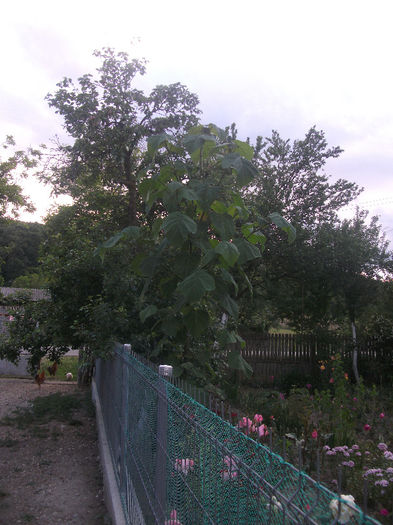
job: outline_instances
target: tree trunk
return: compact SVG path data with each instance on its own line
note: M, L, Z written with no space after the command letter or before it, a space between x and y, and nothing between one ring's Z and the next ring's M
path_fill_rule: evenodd
M357 336L356 331L355 320L351 321L352 335L353 345L352 366L354 375L357 383L361 382L360 381L358 369L358 355Z
M94 360L89 350L85 348L79 350L78 369L78 387L90 386L92 380L94 367Z
M127 212L128 226L138 226L137 212L137 193L136 180L134 174L132 173L131 158L130 153L127 152L124 158L124 166L125 176L127 183L126 183L128 191L128 208Z

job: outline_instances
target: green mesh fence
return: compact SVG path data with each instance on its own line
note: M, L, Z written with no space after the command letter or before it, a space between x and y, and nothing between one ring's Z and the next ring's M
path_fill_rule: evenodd
M125 515L129 524L191 525L220 524L224 525L289 524L318 524L353 523L375 524L379 522L367 516L357 506L349 504L261 444L256 442L158 374L154 366L117 344L112 361L97 361L95 380L102 410ZM332 511L331 505L336 506L336 513Z

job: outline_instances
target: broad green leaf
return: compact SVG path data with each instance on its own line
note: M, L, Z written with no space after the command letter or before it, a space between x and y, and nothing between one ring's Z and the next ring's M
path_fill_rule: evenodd
M227 207L222 201L217 201L217 200L213 202L210 207L213 211L219 214L223 214L226 213L228 208Z
M242 187L248 184L258 175L258 171L256 167L248 160L242 157L237 153L229 153L222 158L221 164L224 169L229 168L235 169L237 173L237 181L239 186Z
M200 257L199 254L186 252L178 254L174 263L173 268L173 272L177 275L182 277L182 278L189 274L196 269L200 261Z
M136 226L130 226L125 228L121 231L116 234L99 245L94 252L94 255L98 255L103 261L106 250L107 250L115 246L121 239L128 238L134 240L138 238L140 233L140 228Z
M210 216L212 224L223 240L228 240L234 237L235 233L235 225L233 219L230 215L226 214L220 214L213 212L211 212Z
M209 183L199 182L193 184L192 187L196 193L199 201L200 201L200 206L205 210L209 209L211 204L220 197L222 190L219 186L213 186Z
M238 261L239 264L241 265L251 260L261 257L261 253L259 249L254 245L250 243L244 239L236 239L232 242L237 246L240 254Z
M212 134L216 135L220 140L224 140L227 138L227 134L224 129L220 128L214 124L212 123L211 122L208 126L210 129Z
M239 307L236 301L233 300L229 295L230 294L225 294L225 295L219 298L219 303L225 310L229 315L236 319L238 316L239 311Z
M175 276L171 276L171 277L163 279L160 281L159 286L161 293L165 298L172 296L177 286L179 279Z
M217 333L217 339L221 347L224 347L230 344L235 344L237 341L235 332L233 331L228 330L224 328L225 329L220 329Z
M184 321L188 329L194 336L198 337L205 332L208 327L209 323L209 317L208 313L204 310L192 310L184 317Z
M211 142L214 146L216 142L215 136L205 133L194 135L192 134L186 135L183 140L184 145L189 153L191 154L200 150L200 148L207 142Z
M233 350L229 352L228 357L228 363L229 367L233 369L242 371L247 377L251 376L253 372L253 369L241 355L239 351Z
M181 325L180 321L175 318L175 317L172 316L167 318L161 323L161 328L163 332L167 335L172 337L176 335Z
M179 195L181 199L189 200L190 201L194 201L198 200L198 195L194 191L183 184L183 188L179 191Z
M243 269L243 268L239 266L238 268L239 272L244 279L248 288L251 298L253 295L253 288L251 283L247 275Z
M253 159L254 153L254 149L247 142L236 140L234 140L234 144L236 145L236 150L235 152L240 154L241 156L250 161Z
M279 214L277 212L273 212L268 216L272 222L282 230L287 233L289 243L291 243L295 240L296 236L296 231L294 227L285 219Z
M247 236L247 241L251 243L252 244L259 244L262 250L264 248L266 241L266 237L263 233L259 231L256 231Z
M156 218L152 225L152 234L155 236L153 237L158 237L162 227L163 219L159 217L160 218Z
M247 220L247 219L249 215L249 211L245 205L241 196L236 193L232 193L232 203L228 208L228 214L229 214L233 217L237 216L243 220Z
M238 291L238 285L234 278L226 269L222 269L221 272L221 276L224 281L233 285L235 290L235 294L237 295Z
M148 305L148 306L143 309L143 310L139 312L139 316L142 323L144 323L146 319L154 315L157 311L157 307L154 305Z
M225 155L224 155L221 161L221 164L224 169L226 169L230 168L235 169L240 168L241 164L241 157L239 153L229 153Z
M170 195L177 194L178 200L179 202L181 199L190 200L197 200L198 198L196 192L185 184L181 183L177 181L172 181L167 185L166 192Z
M233 266L239 257L239 252L236 246L232 243L227 241L223 241L218 244L214 249L216 253L220 255L229 266Z
M252 244L258 244L262 246L262 247L265 245L266 239L265 235L261 232L257 230L258 231L254 231L254 225L252 224L244 224L241 228L241 230L247 241L251 243Z
M177 181L171 181L167 186L167 191L172 194L180 189L184 186L183 184Z
M238 343L239 341L241 348L245 348L246 344L245 340L238 334L236 334L236 338Z
M188 302L194 302L199 301L206 292L214 290L215 286L215 282L213 277L208 273L204 270L198 269L178 284L177 290L184 298Z
M148 145L148 152L150 156L154 156L160 147L161 147L168 141L172 141L173 139L171 136L166 133L160 133L162 134L155 135L148 137L147 141Z
M111 248L115 246L121 239L127 238L134 239L138 238L138 237L140 233L140 228L137 226L129 226L123 229L123 230L104 242L103 243L103 247L106 248Z
M212 261L214 260L217 254L216 255L215 249L209 249L204 255L201 260L200 264L201 268L202 268L207 265Z
M195 234L197 230L197 225L191 218L184 214L180 212L173 212L168 215L163 222L162 227L169 241L173 244L177 246L183 244L190 234Z

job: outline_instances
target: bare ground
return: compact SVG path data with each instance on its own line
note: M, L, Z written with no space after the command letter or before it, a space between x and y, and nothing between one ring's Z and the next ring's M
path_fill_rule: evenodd
M0 424L0 525L9 525L28 523L44 525L62 524L67 525L106 525L110 523L103 500L102 476L99 464L97 439L94 412L83 406L72 415L72 421L58 421L53 419L46 423L19 428L14 424ZM81 393L75 383L44 383L40 390L34 382L30 380L0 378L0 420L7 415L12 415L12 411L17 407L27 407L30 401L37 396L46 396L57 392L70 393Z

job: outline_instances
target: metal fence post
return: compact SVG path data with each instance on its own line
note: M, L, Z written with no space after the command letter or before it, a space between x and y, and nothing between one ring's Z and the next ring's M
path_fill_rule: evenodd
M129 421L129 367L127 364L123 364L122 369L122 410L121 414L123 418L121 437L121 460L120 489L121 494L125 495L127 488L127 437ZM124 344L123 347L125 352L131 352L131 344Z
M171 365L159 365L159 375L157 417L157 437L156 460L155 485L155 491L160 519L159 523L164 523L166 512L166 487L167 483L166 476L167 454L167 437L168 415L168 409L166 385L164 378L168 378L172 377L173 369Z

